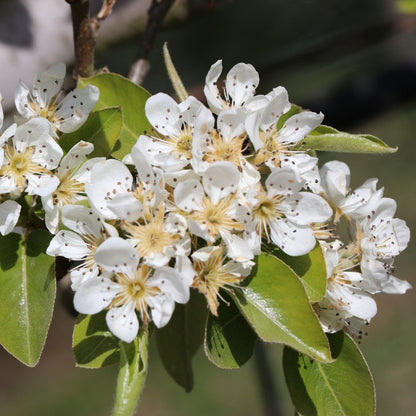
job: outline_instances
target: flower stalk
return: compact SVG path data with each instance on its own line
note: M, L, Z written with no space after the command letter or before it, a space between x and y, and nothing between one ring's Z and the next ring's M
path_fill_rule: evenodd
M142 328L133 343L126 343L120 340L120 367L117 382L115 401L112 416L134 416L136 411L146 378L148 365L148 332L147 328Z

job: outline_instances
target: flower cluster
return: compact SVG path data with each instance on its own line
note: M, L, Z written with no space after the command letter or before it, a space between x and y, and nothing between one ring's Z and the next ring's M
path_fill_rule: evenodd
M107 309L106 321L111 332L123 341L130 342L136 337L140 326L153 322L158 328L168 324L177 303L188 303L191 288L204 294L211 313L217 315L222 290L233 290L251 273L257 255L264 251L279 250L290 256L304 256L320 243L327 263L327 292L325 298L314 306L324 328L331 332L347 326L357 331L374 316L376 309L372 293L403 293L410 285L391 276L393 259L409 242L409 230L403 221L393 218L396 204L376 189L376 180L369 181L353 192L349 190L349 168L341 162L329 162L319 169L316 155L298 144L323 121L323 115L308 111L293 111L286 89L279 86L266 95L255 95L260 76L251 65L239 63L228 72L223 89L217 87L223 64L219 60L209 70L204 91L209 107L191 96L180 103L160 92L146 100L145 115L153 127L149 134L139 136L129 155L122 160L86 157L94 150L87 138L76 145L64 156L57 140L60 134L76 130L86 119L98 99L98 90L92 86L73 91L60 101L59 92L65 72L62 63L37 76L31 93L21 82L16 92L16 107L26 123L8 128L2 135L0 187L4 199L0 208L0 233L7 234L18 224L20 205L15 201L24 194L41 198L46 227L54 235L47 250L48 255L65 257L71 261L70 274L76 311L85 314L94 314ZM350 238L343 244L337 236L337 225L347 223Z
M88 143L80 141L67 155L62 158L64 152L57 142L62 131L68 133L78 129L85 121L98 100L99 94L98 88L90 85L80 90L76 89L62 98L61 88L65 77L65 64L59 63L36 75L31 92L23 82L19 83L15 93L15 105L19 115L19 125L13 124L4 131L0 138L0 192L1 196L0 213L0 232L3 236L9 233L18 225L21 208L20 200L27 196L32 197L34 205L36 197L40 197L45 212L47 228L53 233L57 231L60 210L63 205L78 201L77 194L83 193L83 182L78 182L80 175L72 175L85 160L85 156L92 151L92 146ZM0 104L0 129L3 123L3 111Z

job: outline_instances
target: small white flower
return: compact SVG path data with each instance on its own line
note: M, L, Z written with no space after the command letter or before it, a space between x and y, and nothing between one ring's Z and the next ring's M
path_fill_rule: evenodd
M230 287L234 287L247 276L250 274L254 262L247 262L241 263L235 260L226 261L225 259L223 247L219 246L210 246L199 249L192 254L193 266L195 273L195 277L193 281L193 287L197 288L207 299L208 305L212 314L216 316L219 304L218 298L221 298L220 289L226 289Z
M109 309L106 316L107 325L112 333L125 342L131 342L137 335L139 327L139 321L136 314L137 310L142 322L146 324L152 319L157 327L165 326L170 319L174 309L175 302L186 303L189 299L189 288L176 269L169 267L163 267L153 270L146 265L140 264L137 252L128 242L120 238L114 237L106 240L97 250L95 254L96 262L105 270L104 274L81 285L76 292L74 298L75 309L81 313L90 314L95 314L106 308Z
M13 137L3 144L2 155L2 165L0 169L0 193L9 193L18 194L25 191L30 195L34 195L45 196L53 192L59 184L59 179L55 176L51 172L57 165L62 156L63 152L61 148L50 135L50 130L49 123L43 119L38 117L32 119L18 127Z
M84 186L85 182L89 181L90 171L95 164L105 158L96 158L86 161L86 156L93 151L93 144L81 141L74 145L62 159L55 173L59 180L59 184L53 193L42 197L42 202L45 213L45 223L48 229L52 234L56 234L59 224L60 212L63 206L71 204L76 204L86 198Z
M52 239L47 249L46 254L53 256L62 256L81 263L70 270L71 281L73 290L77 290L81 284L94 277L98 276L100 269L96 263L94 256L97 249L103 241L110 237L118 236L117 230L112 226L103 222L100 217L93 212L90 208L79 205L65 205L62 209L62 222L70 230L61 230Z
M151 164L159 167L168 172L175 172L180 170L189 164L192 158L193 138L194 130L199 123L205 129L207 124L212 127L214 123L213 117L210 111L206 108L195 98L191 96L179 104L166 94L158 93L148 99L145 106L146 116L159 135L155 135L154 137L140 136L137 143L142 153L144 154Z
M325 200L318 195L308 192L301 192L302 185L297 179L295 172L288 168L281 168L271 173L266 181L266 192L260 187L246 196L251 216L251 222L248 228L248 239L255 254L259 254L261 250L261 240L263 233L276 245L287 254L294 256L303 255L312 250L316 242L314 234L310 224L324 222L332 216L332 210Z
M99 92L98 88L92 85L88 85L82 89L74 89L61 99L61 89L65 76L65 65L62 63L57 63L45 71L38 73L34 80L32 92L21 80L15 92L15 103L17 110L24 118L28 119L38 116L43 117L49 121L56 129L64 133L68 133L77 130L85 121L98 100L99 96Z
M351 318L358 319L363 325L371 320L377 312L377 306L373 298L365 289L365 285L364 278L362 274L353 270L357 267L358 261L356 256L342 256L340 245L337 241L331 244L321 243L323 249L327 270L327 291L325 297L317 304L316 309L322 325L327 332L335 332L349 324Z
M316 192L318 191L319 173L318 175L317 164L318 159L307 154L306 151L296 150L293 148L323 121L323 115L308 111L303 111L288 118L280 129L277 126L280 117L290 109L287 92L283 87L278 87L272 93L267 96L268 102L264 107L248 115L246 122L246 129L250 139L257 153L253 163L259 165L263 163L270 167L271 169L289 167L295 171L299 181L304 180L310 188Z

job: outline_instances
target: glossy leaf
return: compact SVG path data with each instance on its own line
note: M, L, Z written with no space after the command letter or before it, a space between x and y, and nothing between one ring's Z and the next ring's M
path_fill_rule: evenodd
M122 113L119 107L113 107L93 112L89 116L87 120L79 129L74 132L63 134L59 140L60 145L66 153L76 144L82 140L94 144L94 151L87 157L109 157L112 152L121 133L123 124Z
M375 412L375 396L373 380L368 367L358 347L350 337L342 331L338 333L329 335L332 354L336 360L332 363L320 363L312 360L304 355L285 347L283 357L283 364L286 381L293 401L299 413L305 416L331 416L335 415L348 416L373 416Z
M130 343L126 343L120 340L120 368L117 381L115 403L112 416L135 416L139 400L143 389L148 367L148 333L147 329L141 329L137 337Z
M120 355L119 344L119 339L114 336L108 329L105 318L107 312L103 311L94 315L79 315L74 328L73 337L73 348L76 361L78 367L93 368L99 368L119 362Z
M257 266L250 277L243 282L244 286L243 290L235 292L234 298L238 307L261 339L268 342L283 343L318 360L327 362L331 360L328 342L326 337L311 306L303 285L297 275L281 260L271 255L262 254L257 257Z
M146 118L144 108L146 100L151 96L147 91L123 77L117 74L109 73L103 73L89 78L81 78L78 83L78 87L81 88L89 84L97 86L100 90L100 97L94 109L101 110L110 107L120 107L123 115L123 126L118 142L113 150L112 155L121 160L126 154L130 153L132 147L136 142L139 136L146 131L150 131L152 127Z
M176 304L174 313L169 322L165 327L156 330L156 339L159 355L167 371L174 380L187 391L191 390L193 386L192 358L202 344L204 337L204 328L206 320L207 310L205 298L193 289L190 300L186 305Z
M220 368L225 368L229 369L238 368L250 359L253 353L254 344L257 336L250 326L246 321L239 310L232 301L227 304L221 301L218 311L218 318L211 314L208 316L204 346L206 354L210 361Z
M356 134L341 132L329 126L321 125L312 132L303 140L298 145L298 149L325 151L357 153L364 153L387 154L396 152L397 148L390 147L380 139L372 135Z
M0 296L2 300L0 304L0 342L7 351L28 366L35 366L39 360L46 338L52 316L56 290L56 283L54 275L54 258L45 254L46 249L51 237L47 231L37 230L25 235L11 234L0 238Z
M305 255L293 257L285 254L283 251L279 250L272 251L274 255L282 260L300 277L301 277L307 294L311 302L317 302L323 298L326 292L326 266L321 247L318 243L313 250Z

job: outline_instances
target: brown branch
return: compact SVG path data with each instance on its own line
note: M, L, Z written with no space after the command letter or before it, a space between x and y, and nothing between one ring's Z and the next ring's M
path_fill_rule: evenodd
M97 15L91 18L91 26L93 30L95 35L96 35L100 27L102 22L112 13L112 10L117 0L103 0L103 3L101 8Z
M91 25L89 14L89 0L65 0L71 7L75 55L75 76L88 77L94 75L95 36L94 30Z
M148 21L142 38L141 49L136 60L131 67L129 74L129 79L133 82L139 85L142 83L150 68L148 60L152 47L153 47L156 36L166 15L172 6L175 0L152 0L152 3L148 11Z

